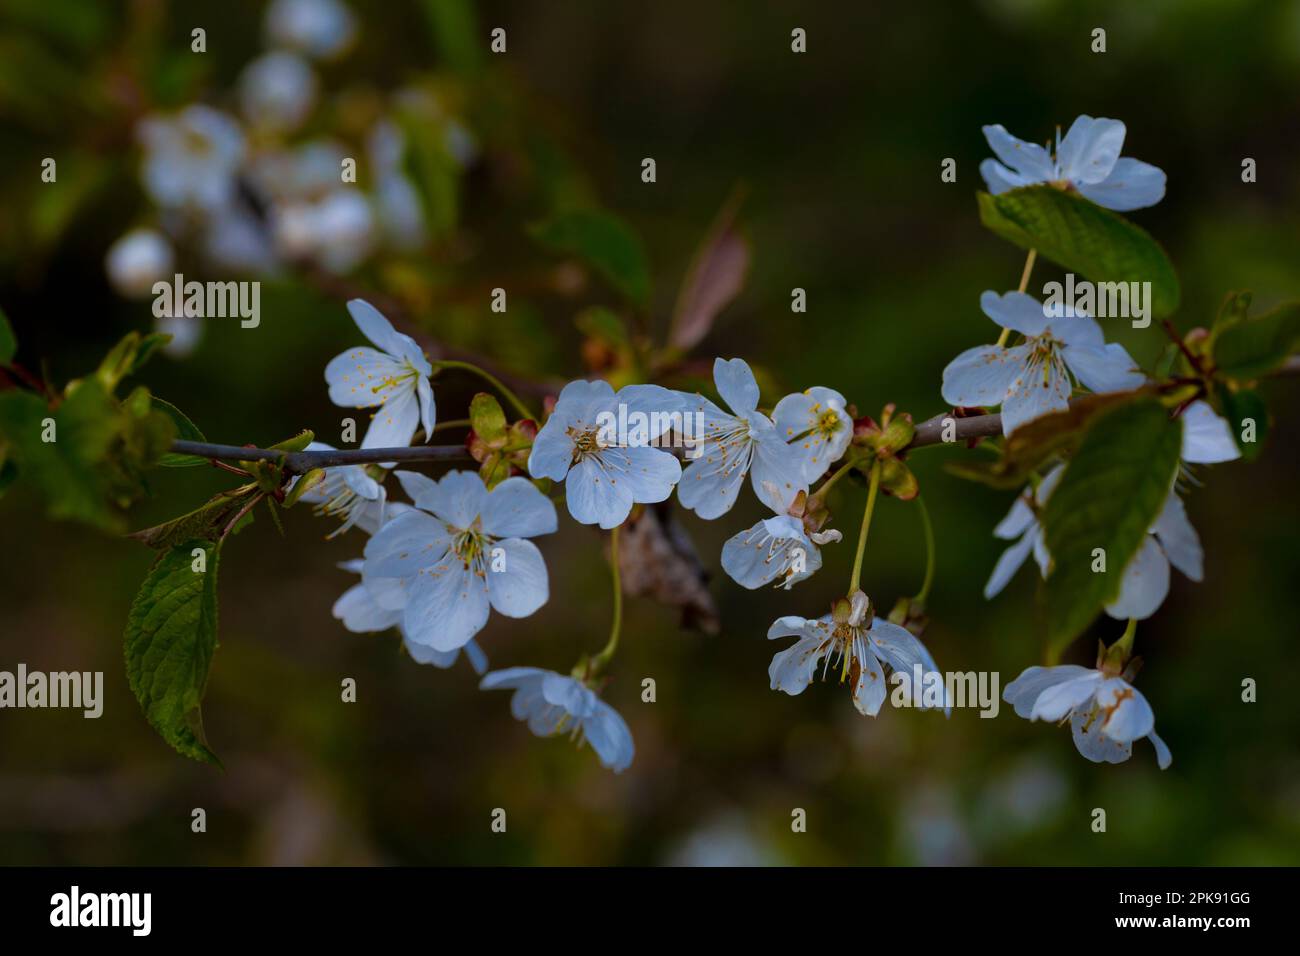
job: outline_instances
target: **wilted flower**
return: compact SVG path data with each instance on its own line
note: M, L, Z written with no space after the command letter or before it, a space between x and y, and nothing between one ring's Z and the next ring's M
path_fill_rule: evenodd
M344 407L381 407L375 414L361 444L362 448L408 445L418 427L423 427L426 441L431 437L436 414L433 392L429 383L432 367L419 346L412 338L396 331L388 320L372 306L359 298L347 302L348 311L361 331L378 349L363 347L350 349L331 360L325 370L331 402Z
M1000 162L986 158L979 167L991 193L997 194L1015 188L1044 182L1071 188L1097 204L1114 210L1125 211L1154 205L1164 197L1166 176L1158 167L1134 159L1119 157L1127 130L1124 123L1117 120L1080 115L1074 122L1063 140L1058 133L1054 157L1045 147L1014 138L999 124L982 127L986 138Z
M526 722L533 733L544 737L567 731L589 742L604 766L617 773L629 767L634 757L634 744L629 728L621 716L584 683L552 671L529 667L514 667L487 674L480 683L481 689L515 689L510 706L515 718Z
M1132 741L1143 737L1150 739L1156 750L1160 768L1165 770L1171 763L1171 752L1154 731L1154 714L1145 697L1121 676L1103 669L1091 669L1076 665L1063 665L1052 667L1032 666L1004 688L1003 699L1012 705L1018 716L1032 720L1059 721L1069 717L1076 747L1089 761L1119 763L1130 758Z
M715 519L733 508L746 475L752 470L751 481L757 497L777 514L786 514L799 491L807 492L808 483L804 476L807 458L802 450L790 444L771 419L757 410L760 391L749 365L742 359L717 359L714 364L714 381L720 395L734 414L729 414L701 395L682 394L687 417L703 416L703 435L695 437L700 446L698 456L684 469L678 494L682 505L705 519Z
M1105 343L1101 327L1089 316L1048 318L1041 303L1025 293L1009 292L1002 296L987 290L981 297L981 309L1000 326L1025 335L1025 342L1011 347L995 345L979 346L964 351L944 369L942 395L953 407L1002 405L1002 432L1008 436L1020 425L1053 411L1068 408L1072 387L1070 373L1094 393L1125 391L1140 387L1146 380L1122 345Z

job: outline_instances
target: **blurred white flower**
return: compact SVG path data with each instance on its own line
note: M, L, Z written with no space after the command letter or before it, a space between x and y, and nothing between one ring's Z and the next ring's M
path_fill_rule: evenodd
M307 62L295 54L283 51L275 51L265 55L247 65L239 78L240 100L245 117L257 128L286 132L298 128L309 114L316 100L317 78Z
M110 248L106 256L106 271L111 283L116 291L129 298L137 298L149 295L155 282L171 279L174 257L172 246L159 231L139 227L123 235Z
M170 117L150 116L142 120L137 131L145 150L142 178L144 187L158 204L164 207L182 207L210 213L229 202L236 193L236 174L245 154L244 136L237 122L226 114L206 106L195 104Z
M275 0L267 10L265 26L267 36L270 43L285 45L317 58L333 57L344 51L353 41L356 30L356 20L350 9L338 0Z

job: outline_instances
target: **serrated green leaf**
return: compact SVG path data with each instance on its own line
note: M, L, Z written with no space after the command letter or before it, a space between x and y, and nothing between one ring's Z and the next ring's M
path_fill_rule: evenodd
M1162 509L1173 482L1181 451L1182 421L1171 420L1165 407L1155 398L1145 397L1103 412L1091 424L1045 508L1043 519L1045 542L1053 564L1046 582L1049 655L1052 660L1088 625L1102 607L1118 596L1124 571ZM1105 570L1094 572L1094 550L1104 550Z
M182 440L206 442L206 437L190 419L174 405L153 395L153 407L168 416L176 426L176 438ZM198 456L177 454L169 452L160 457L158 464L164 467L189 467L206 464L206 460Z
M7 366L12 362L17 350L17 340L7 315L0 308L0 366Z
M1024 249L1037 249L1040 255L1093 282L1150 282L1152 316L1158 319L1174 313L1181 295L1178 276L1161 246L1144 230L1119 215L1080 196L1045 184L1018 188L996 195L980 192L978 198L981 221L991 231Z
M171 549L193 538L217 539L225 527L258 491L254 487L239 494L221 495L215 496L193 511L158 525L131 533L130 537L152 548L163 550Z
M220 547L210 540L193 539L162 554L145 579L131 607L124 637L127 679L148 721L169 745L186 757L220 766L220 762L207 745L202 727L201 704L217 642L217 578ZM202 550L206 570L195 571L196 550Z
M647 304L650 292L650 278L648 261L641 239L624 221L608 213L593 209L580 209L562 213L547 221L530 227L530 232L536 240L551 251L577 257L592 267L614 288L631 301L643 307Z
M1266 374L1281 365L1300 345L1300 303L1292 302L1283 304L1260 316L1237 322L1216 335L1213 350L1215 365L1220 375L1240 381L1248 381Z

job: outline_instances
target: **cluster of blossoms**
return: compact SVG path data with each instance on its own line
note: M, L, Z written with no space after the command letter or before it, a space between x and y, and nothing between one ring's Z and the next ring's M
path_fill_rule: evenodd
M576 522L611 531L612 558L617 567L617 529L637 516L637 508L671 498L703 520L721 519L736 505L746 481L769 515L726 541L720 557L724 572L747 589L770 585L787 590L822 567L821 547L841 539L826 523L825 492L851 469L871 477L851 587L821 618L782 616L769 627L768 639L795 638L769 664L770 688L797 696L820 674L838 673L859 713L875 717L885 701L888 672L944 683L906 601L883 619L857 584L876 491L915 497L915 481L900 460L913 435L910 419L887 409L882 425L863 417L835 390L817 386L762 408L759 384L744 359L714 362L713 385L721 404L701 394L640 383L616 389L603 380L569 382L539 429L530 419L506 471L452 471L437 481L387 464L335 467L315 476L301 498L369 535L362 558L341 565L361 577L336 603L334 613L351 631L397 630L414 660L448 668L463 649L486 689L512 689L512 713L540 736L566 731L590 743L604 765L618 772L631 764L635 747L626 722L599 697L605 665L616 646L619 616L608 648L579 662L568 675L526 666L490 672L476 639L492 613L519 619L535 613L550 597L546 564L533 539L558 530L550 485L561 484L568 513ZM1134 622L1155 613L1168 592L1171 565L1195 581L1202 577L1202 550L1172 481L1164 507L1124 572L1119 596L1105 610L1130 625L1125 639L1103 654L1096 667L1031 667L1005 688L1005 698L1022 718L1070 721L1078 750L1091 761L1127 760L1133 740L1149 736L1164 768L1170 753L1155 732L1152 708L1130 684L1138 659L1129 660ZM1055 317L1023 290L981 296L981 310L1004 330L997 344L966 349L942 372L942 397L956 407L1000 408L1003 435L1067 406L1080 387L1096 393L1132 392L1148 383L1132 358L1089 315ZM362 448L393 448L432 438L436 420L431 364L417 344L366 303L354 299L348 311L371 344L338 355L324 371L332 401L344 407L375 409ZM1118 121L1080 117L1051 153L990 126L984 131L1000 161L980 167L994 192L1045 181L1119 210L1149 205L1163 196L1164 176L1156 167L1119 157L1125 129ZM1032 552L1044 577L1053 564L1038 517L1066 468L1057 460L1044 466L993 533L1013 542L995 566L984 596L995 597ZM1202 400L1182 408L1184 466L1226 461L1239 456L1227 424ZM384 482L391 473L410 502L389 501Z
M321 84L314 63L340 59L355 45L357 18L342 0L273 0L263 23L268 51L245 67L231 96L236 112L196 102L174 113L145 115L135 129L142 150L141 183L152 207L148 220L124 234L106 253L106 270L114 289L127 298L148 297L156 282L170 280L177 260L187 256L222 274L273 276L289 269L309 267L340 274L353 270L377 252L408 253L424 245L427 230L417 189L402 169L406 142L398 117L413 116L429 128L442 130L447 155L462 167L472 162L477 151L472 137L428 88L413 86L397 91L385 105L359 121L356 144L312 133L312 119L322 106ZM185 356L198 344L202 323L185 314L158 317L158 328L174 337L167 347L174 356Z
M1077 385L1097 393L1128 392L1148 381L1121 345L1106 342L1101 326L1090 316L1055 317L1036 299L1020 291L1000 295L988 290L981 296L981 310L1004 330L997 345L974 347L960 354L943 371L942 397L955 406L999 407L1005 436L1034 419L1067 408ZM1055 151L1014 138L1000 124L983 128L997 159L986 159L979 168L992 194L1042 182L1073 191L1106 208L1122 211L1152 206L1165 195L1165 173L1152 165L1120 156L1126 130L1121 121L1079 116L1062 139L1058 133ZM1133 740L1150 737L1162 769L1171 763L1170 751L1155 733L1152 708L1126 680L1136 668L1125 668L1122 654L1100 660L1096 671L1077 666L1031 667L1005 688L1004 698L1022 718L1070 721L1077 750L1090 761L1120 762L1129 758ZM1123 571L1119 595L1104 608L1109 617L1132 622L1153 616L1168 595L1171 565L1197 583L1202 579L1203 552L1197 533L1188 518L1174 482L1148 535ZM1053 564L1038 517L1064 474L1064 464L1056 461L1035 477L992 533L1012 543L999 559L984 589L985 598L997 596L1032 552L1043 578ZM1202 400L1183 408L1182 475L1187 466L1224 462L1240 457L1227 422ZM1010 334L1019 334L1021 341L1008 345Z

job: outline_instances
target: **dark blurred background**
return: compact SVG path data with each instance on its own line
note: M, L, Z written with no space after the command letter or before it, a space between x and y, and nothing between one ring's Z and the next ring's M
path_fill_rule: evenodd
M631 770L615 777L565 740L538 740L510 716L507 695L482 693L465 663L445 672L410 662L394 635L351 635L329 612L353 577L334 568L365 546L359 531L322 543L332 523L295 509L283 542L265 520L230 541L221 567L221 641L205 702L205 726L226 773L179 758L147 726L123 676L121 633L132 596L152 557L141 545L46 519L38 496L20 486L0 499L0 668L104 670L106 707L99 721L68 711L0 711L0 863L292 863L1295 864L1300 861L1300 720L1295 652L1298 398L1293 380L1263 385L1277 422L1262 460L1201 469L1187 505L1207 553L1203 585L1175 575L1169 600L1137 633L1144 691L1175 761L1162 773L1145 741L1126 765L1092 766L1075 752L1066 729L1020 721L1005 705L997 720L893 710L862 719L838 684L815 684L797 699L768 690L768 624L780 614L820 615L847 580L863 491L847 485L832 502L848 542L827 548L825 569L790 592L741 590L716 565L722 541L761 516L751 495L719 522L683 520L711 571L722 631L712 636L680 630L675 611L636 597L605 696L629 720L638 750ZM1165 245L1184 283L1179 328L1208 324L1228 289L1254 289L1257 308L1299 295L1300 3L1276 2L996 0L965 4L487 2L467 5L349 0L359 31L351 52L320 69L323 100L309 131L348 134L349 105L418 81L440 89L479 148L455 181L456 221L403 266L371 259L346 281L407 302L432 337L485 355L521 376L563 380L586 373L573 316L589 303L619 304L599 283L555 281L556 262L524 230L569 192L596 198L643 236L655 282L643 332L661 337L692 253L730 194L745 189L739 220L754 255L746 286L696 354L747 357L779 391L832 385L873 415L889 400L921 419L940 411L940 370L961 349L993 340L977 296L1016 287L1024 254L980 229L975 202L986 122L1041 141L1082 112L1127 122L1126 151L1169 174L1165 201L1131 216ZM234 78L262 49L263 3L207 0L180 3L0 0L0 303L18 330L21 360L59 382L86 372L125 331L151 327L150 302L121 299L105 279L104 253L123 232L151 217L130 127L140 115L197 100L234 111ZM189 359L157 358L140 379L185 410L213 441L271 443L307 426L338 442L321 370L330 357L359 338L340 301L290 274L264 282L260 330L214 320ZM1002 545L990 535L1011 497L948 476L942 462L965 451L939 447L912 456L940 542L926 641L943 670L1000 670L1004 684L1039 658L1029 569L992 603L979 594ZM523 623L494 617L480 639L495 667L524 663L564 671L603 642L611 612L600 537L562 514L560 533L541 542L551 572L551 603ZM884 607L919 587L925 556L915 508L883 499L871 535L863 584ZM185 510L228 483L215 470L158 472L131 522L141 527ZM1166 341L1160 330L1107 329L1149 367ZM437 385L440 418L458 418L476 383L455 377ZM1123 626L1103 617L1066 657L1091 664L1097 639L1115 640ZM485 288L511 288L509 317L489 313ZM59 157L59 190L38 180L43 156ZM508 54L487 54L488 30L507 29ZM207 28L207 54L188 52L192 27ZM807 289L808 313L790 313L790 289ZM208 833L191 833L191 808L207 809ZM356 678L358 702L340 703L340 680ZM655 157L659 181L641 183L640 160ZM494 807L508 810L508 833L489 831ZM1107 29L1107 53L1090 53L1092 28ZM808 53L790 52L792 28L807 30ZM1258 161L1258 183L1241 183L1242 158ZM1244 677L1259 681L1258 703L1241 703ZM791 809L807 810L808 833L791 833ZM657 680L658 702L640 702L642 678ZM1092 808L1108 810L1108 832L1091 832ZM957 183L939 181L943 158L957 159ZM1056 271L1040 260L1035 287Z

